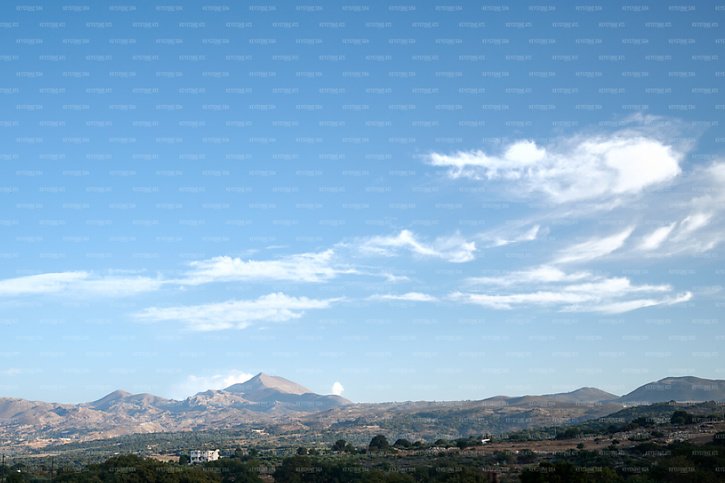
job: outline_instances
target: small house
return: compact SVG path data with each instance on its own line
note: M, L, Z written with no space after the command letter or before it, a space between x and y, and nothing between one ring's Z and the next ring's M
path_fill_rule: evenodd
M218 460L220 456L219 449L215 450L194 450L190 451L190 464L199 464Z

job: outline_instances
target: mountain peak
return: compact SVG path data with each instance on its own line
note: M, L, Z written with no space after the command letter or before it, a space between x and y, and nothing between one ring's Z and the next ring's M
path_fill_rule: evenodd
M97 400L88 404L97 409L103 409L107 408L113 404L126 398L132 395L131 393L121 389L118 389Z
M224 391L238 393L242 393L252 396L258 393L271 391L279 393L300 395L313 392L309 389L294 382L278 376L274 376L261 372L245 382L232 385L224 389Z
M113 391L102 398L98 401L105 400L117 400L125 398L132 395L133 394L129 392L122 389L118 389L114 391Z
M705 379L694 376L674 376L670 377L667 377L659 380L655 383L661 384L684 383L696 384L701 383L712 383L712 380Z
M617 398L618 396L615 395L595 387L582 387L567 394L591 398L593 400L612 400Z

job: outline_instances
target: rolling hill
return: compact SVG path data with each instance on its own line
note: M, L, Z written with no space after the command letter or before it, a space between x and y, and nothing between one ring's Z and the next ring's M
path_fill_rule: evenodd
M725 401L725 380L716 380L706 379L690 376L668 377L655 382L650 382L619 398L619 402L631 404L647 404L674 400L680 402Z
M470 434L500 433L536 427L576 424L612 413L625 407L669 401L725 401L725 381L686 377L672 377L644 385L621 397L593 387L584 387L570 392L541 395L497 396L475 401L428 401L355 404L339 396L316 394L305 387L284 378L260 373L247 381L218 390L203 391L180 401L147 394L132 394L120 389L92 402L77 404L50 403L11 398L0 398L0 449L22 446L31 447L62 442L85 441L133 434L244 429L279 435L296 433L323 434L339 434L363 439L380 430L417 438L457 437Z

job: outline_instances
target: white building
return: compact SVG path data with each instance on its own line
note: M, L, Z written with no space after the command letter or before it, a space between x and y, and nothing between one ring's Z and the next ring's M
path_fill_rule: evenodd
M219 449L215 450L194 450L190 451L190 464L194 464L205 463L211 461L215 461L219 459Z

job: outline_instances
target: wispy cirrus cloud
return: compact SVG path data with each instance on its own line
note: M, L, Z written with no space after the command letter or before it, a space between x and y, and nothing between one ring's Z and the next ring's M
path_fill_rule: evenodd
M229 329L243 329L257 323L281 322L302 317L307 310L325 309L341 299L317 299L305 297L295 297L279 292L261 296L255 299L235 300L214 303L165 307L149 307L135 314L137 319L155 322L165 321L177 322L194 331L209 331Z
M696 168L687 176L679 190L675 190L652 203L652 208L643 215L650 219L660 219L663 225L648 233L642 234L640 243L637 249L650 257L664 257L683 256L708 252L725 242L725 161L716 161L707 166ZM667 206L668 210L661 210L660 206Z
M219 282L262 280L302 282L321 282L330 280L342 274L350 274L357 273L353 268L342 266L338 263L335 252L331 249L316 253L307 253L295 254L271 260L245 260L235 257L221 256L189 263L191 269L176 282L185 285L199 285L208 283Z
M421 241L414 233L408 230L403 230L396 235L390 236L377 236L363 240L358 247L361 253L372 255L391 256L402 250L406 250L418 256L442 259L449 262L456 263L468 262L474 259L477 247L475 242L466 240L459 234L440 237L428 242Z
M57 293L65 290L73 284L87 279L89 274L85 272L56 272L54 273L45 273L36 275L24 276L0 280L0 295L8 296Z
M655 306L670 306L690 301L693 297L692 293L688 291L675 295L656 298L640 298L631 300L597 303L591 306L574 305L568 308L564 311L577 312L596 312L608 314L618 314Z
M621 248L635 229L633 225L623 230L614 234L604 237L595 237L583 242L572 245L561 249L555 258L553 263L558 264L564 264L590 261L610 254Z
M623 220L629 220L630 224L626 230L603 237L593 237L589 241L568 248L564 247L558 252L559 258L554 262L563 262L574 257L583 262L589 259L602 258L616 251L623 259L644 256L652 258L663 258L705 253L711 251L725 242L725 161L715 161L709 165L694 168L674 184L671 189L643 196L640 204L610 206L607 211ZM594 219L590 211L582 220L583 224ZM659 224L652 229L651 221L655 221ZM647 220L649 224L642 226L642 220Z
M548 276L537 282L532 276L530 285L523 287L516 286L517 291L507 291L493 290L473 292L455 292L448 297L454 301L484 306L493 309L507 309L534 307L550 307L560 311L582 312L620 313L656 305L671 305L690 300L693 295L689 292L673 295L671 285L634 285L627 277L615 277L611 278L599 277L590 274L570 276L563 274L553 279ZM509 280L521 279L521 272L510 275ZM582 280L578 283L551 283L572 280ZM636 294L646 294L646 299Z
M675 240L680 240L697 231L709 224L712 218L712 214L708 213L693 213L684 218L679 224L678 231L675 236Z
M675 227L676 223L671 223L671 224L657 228L650 233L644 236L641 241L638 248L644 251L649 251L658 249L670 235Z
M674 227L666 235L662 234L662 240L655 246L648 250L648 255L660 257L668 257L709 252L725 241L725 229L721 212L718 217L713 214L694 213L677 222L667 225ZM659 233L655 231L649 237L656 237ZM641 250L645 244L648 238L640 246Z
M711 223L714 217L712 213L692 213L680 220L658 228L647 234L642 237L637 249L641 251L650 252L657 251L661 255L668 255L682 251L706 251L714 247L714 244L708 245L708 236L702 237L697 236L696 232L701 230Z
M488 240L491 246L496 247L501 247L517 243L535 241L541 231L541 226L537 224L532 226L523 232L515 233L509 233L505 234L501 232L504 230L498 230L497 234L485 234L479 235L481 239Z
M358 274L357 270L341 263L332 249L317 253L303 253L265 260L244 260L236 257L222 256L190 262L188 270L178 277L160 274L154 278L146 276L119 275L114 272L102 273L79 270L75 271L52 272L0 279L0 297L37 296L59 294L95 295L112 297L127 296L156 291L168 286L194 286L220 282L245 282L284 281L306 283L325 282L344 274Z
M432 153L427 157L430 165L447 168L448 177L501 182L511 187L516 193L527 195L540 194L556 204L592 200L604 200L638 194L650 188L670 182L681 173L680 162L684 155L680 150L662 141L643 133L629 130L606 135L581 135L555 141L542 147L532 140L519 140L508 145L498 154L490 154L481 150L461 151L450 154Z
M164 283L162 279L139 276L100 275L84 271L70 271L66 272L52 272L11 278L0 280L0 297L8 297L58 294L84 296L93 295L97 296L118 297L129 296L158 290Z
M506 286L526 284L536 284L562 282L574 282L592 278L592 274L585 271L567 273L556 267L549 265L544 265L524 270L498 273L496 276L478 277L469 277L465 282L470 285L491 285Z
M439 299L435 296L419 292L406 292L408 293L396 294L376 294L369 297L370 300L389 301L418 302L434 302Z

